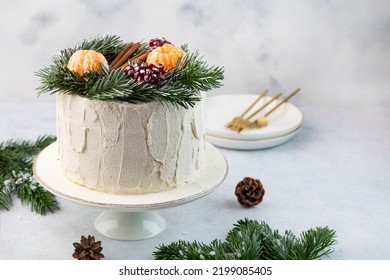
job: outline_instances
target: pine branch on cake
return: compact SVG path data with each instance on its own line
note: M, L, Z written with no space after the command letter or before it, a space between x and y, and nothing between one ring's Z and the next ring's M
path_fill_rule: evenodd
M74 51L83 49L86 50L93 50L102 54L106 58L109 63L113 60L117 53L124 47L125 43L121 40L119 36L115 35L106 35L102 36L97 36L93 38L84 40L74 48L71 52L67 53L67 55L63 58L67 58L65 62L67 62ZM66 65L65 63L61 65Z
M276 230L271 229L270 226L263 221L259 222L255 220L243 219L245 220L239 220L229 232L224 242L216 239L209 244L201 243L197 241L190 242L180 240L167 245L160 245L153 254L156 260L257 260L307 260L318 259L324 256L328 256L334 251L331 247L336 243L336 232L326 227L319 227L305 231L297 238L291 231L287 231L282 235Z
M117 69L112 71L106 76L96 81L88 92L88 97L92 99L107 100L114 100L112 99L134 103L157 101L164 103L169 103L176 106L177 105L182 106L186 108L194 106L196 101L200 101L200 94L196 92L188 90L188 89L184 84L176 83L171 83L169 80L161 84L152 84L134 81L130 81L125 77L122 69Z
M219 67L209 66L202 60L197 52L188 55L183 59L178 60L174 69L168 70L165 75L166 79L155 83L149 83L132 79L126 75L124 67L109 67L109 69L102 67L98 70L92 70L88 72L80 74L68 69L67 65L72 55L76 50L89 49L100 52L106 57L109 64L114 60L116 56L126 44L121 41L118 36L105 36L87 40L71 49L65 49L53 57L53 61L52 65L44 67L35 74L41 79L41 84L37 89L38 95L45 92L65 94L73 94L92 99L107 100L119 100L127 102L134 103L157 101L170 104L182 106L186 108L194 106L195 102L200 100L200 92L220 87L223 79L223 69ZM133 62L150 50L147 44L140 42L137 50L133 53L131 62ZM182 47L188 51L187 45Z
M31 210L44 216L47 211L55 212L53 211L59 208L59 204L54 195L48 192L39 185L34 178L32 172L32 166L34 157L44 148L56 140L55 136L40 136L35 142L29 141L10 140L0 144L0 207L9 211L13 204L12 200L14 195L21 199L22 203L31 205Z
M156 84L145 83L127 79L123 68L111 69L107 74L103 69L100 73L92 72L86 73L81 76L65 67L46 67L37 74L46 80L38 90L40 93L50 91L53 93L68 94L74 94L88 98L103 100L119 100L134 103L157 101L170 103L174 105L179 105L185 107L194 106L195 102L200 100L200 95L198 89L193 89L188 87L188 83L181 83L176 81L181 79L176 70L167 73L167 78L165 82ZM55 62L57 65L62 63L62 57Z
M180 71L176 70L177 72L177 79L188 87L193 90L200 91L206 91L210 90L214 88L218 88L222 85L221 82L224 76L223 77L224 72L222 68L214 66L208 66L205 61L203 61L198 52L196 52L191 54L187 59L185 59L183 67Z

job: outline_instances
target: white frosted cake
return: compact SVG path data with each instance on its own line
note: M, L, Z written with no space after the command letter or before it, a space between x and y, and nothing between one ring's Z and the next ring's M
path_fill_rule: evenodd
M187 45L176 46L162 37L151 39L149 43L139 42L125 42L115 35L105 35L85 40L74 47L64 49L53 57L53 63L37 73L43 83L38 89L39 93L48 92L55 93L57 100L57 139L59 164L66 178L84 187L105 193L135 195L160 192L182 187L197 178L204 167L205 139L205 91L219 87L223 78L223 68L208 66L196 52L189 52Z
M153 102L138 104L116 101L107 101L93 100L73 95L59 94L57 98L57 130L60 164L67 178L83 186L103 192L123 194L140 194L168 190L194 179L203 165L205 140L203 97L193 108L186 108Z

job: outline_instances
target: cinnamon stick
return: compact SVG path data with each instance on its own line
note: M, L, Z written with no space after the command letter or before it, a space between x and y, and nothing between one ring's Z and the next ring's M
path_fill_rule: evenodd
M122 65L133 55L135 51L139 48L140 44L139 42L135 43L123 54L123 55L116 63L111 66L115 68L122 66L120 65Z
M127 43L117 55L113 61L111 62L110 66L113 67L123 56L132 46L133 44L133 42L128 42L130 43Z
M146 49L144 49L140 51L137 55L132 58L131 59L131 63L133 63L135 61L144 61L142 62L146 61L147 57L149 53ZM129 65L128 62L126 62L120 67L124 68L128 66Z
M133 61L138 61L136 60L141 61L146 61L147 58L149 53L147 52L139 56L134 58L134 59L131 60Z
M140 52L131 59L132 62L136 60L142 60L140 59L138 58L140 57L144 57L146 53L146 58L149 53L146 49L142 49Z

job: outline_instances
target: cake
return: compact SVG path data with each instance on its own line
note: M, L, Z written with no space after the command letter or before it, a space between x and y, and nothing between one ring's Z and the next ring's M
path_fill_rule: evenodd
M186 109L182 107L167 106L157 102L135 104L119 101L110 101L92 100L77 96L61 94L57 96L57 109L58 147L60 164L66 176L72 181L95 190L112 193L129 193L133 194L155 192L169 189L194 179L203 165L205 141L204 124L204 100L198 101L194 107Z
M181 187L197 178L204 167L205 149L205 113L206 91L219 86L223 76L223 68L207 66L199 57L197 53L190 53L185 46L177 47L163 38L151 39L149 43L125 43L117 36L106 35L83 41L74 48L64 50L54 57L52 65L41 70L38 74L42 81L39 93L48 91L56 94L58 162L65 177L71 181L80 185L100 192L129 195L145 194L159 192Z

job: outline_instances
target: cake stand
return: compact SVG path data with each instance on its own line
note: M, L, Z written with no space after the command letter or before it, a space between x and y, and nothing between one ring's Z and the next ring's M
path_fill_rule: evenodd
M87 206L96 207L103 210L101 214L95 218L94 225L97 231L110 238L120 240L140 240L150 238L155 236L162 232L165 228L166 224L164 218L156 211L159 209L169 208L185 204L200 198L208 194L217 189L226 177L228 170L228 165L226 160L219 150L209 143L206 143L205 150L205 164L196 179L188 183L181 185L174 189L162 192L139 195L124 195L104 193L89 189L82 186L67 179L62 172L57 154L57 143L55 142L47 147L38 154L34 161L33 168L33 172L36 179L41 185L53 194L73 202Z

